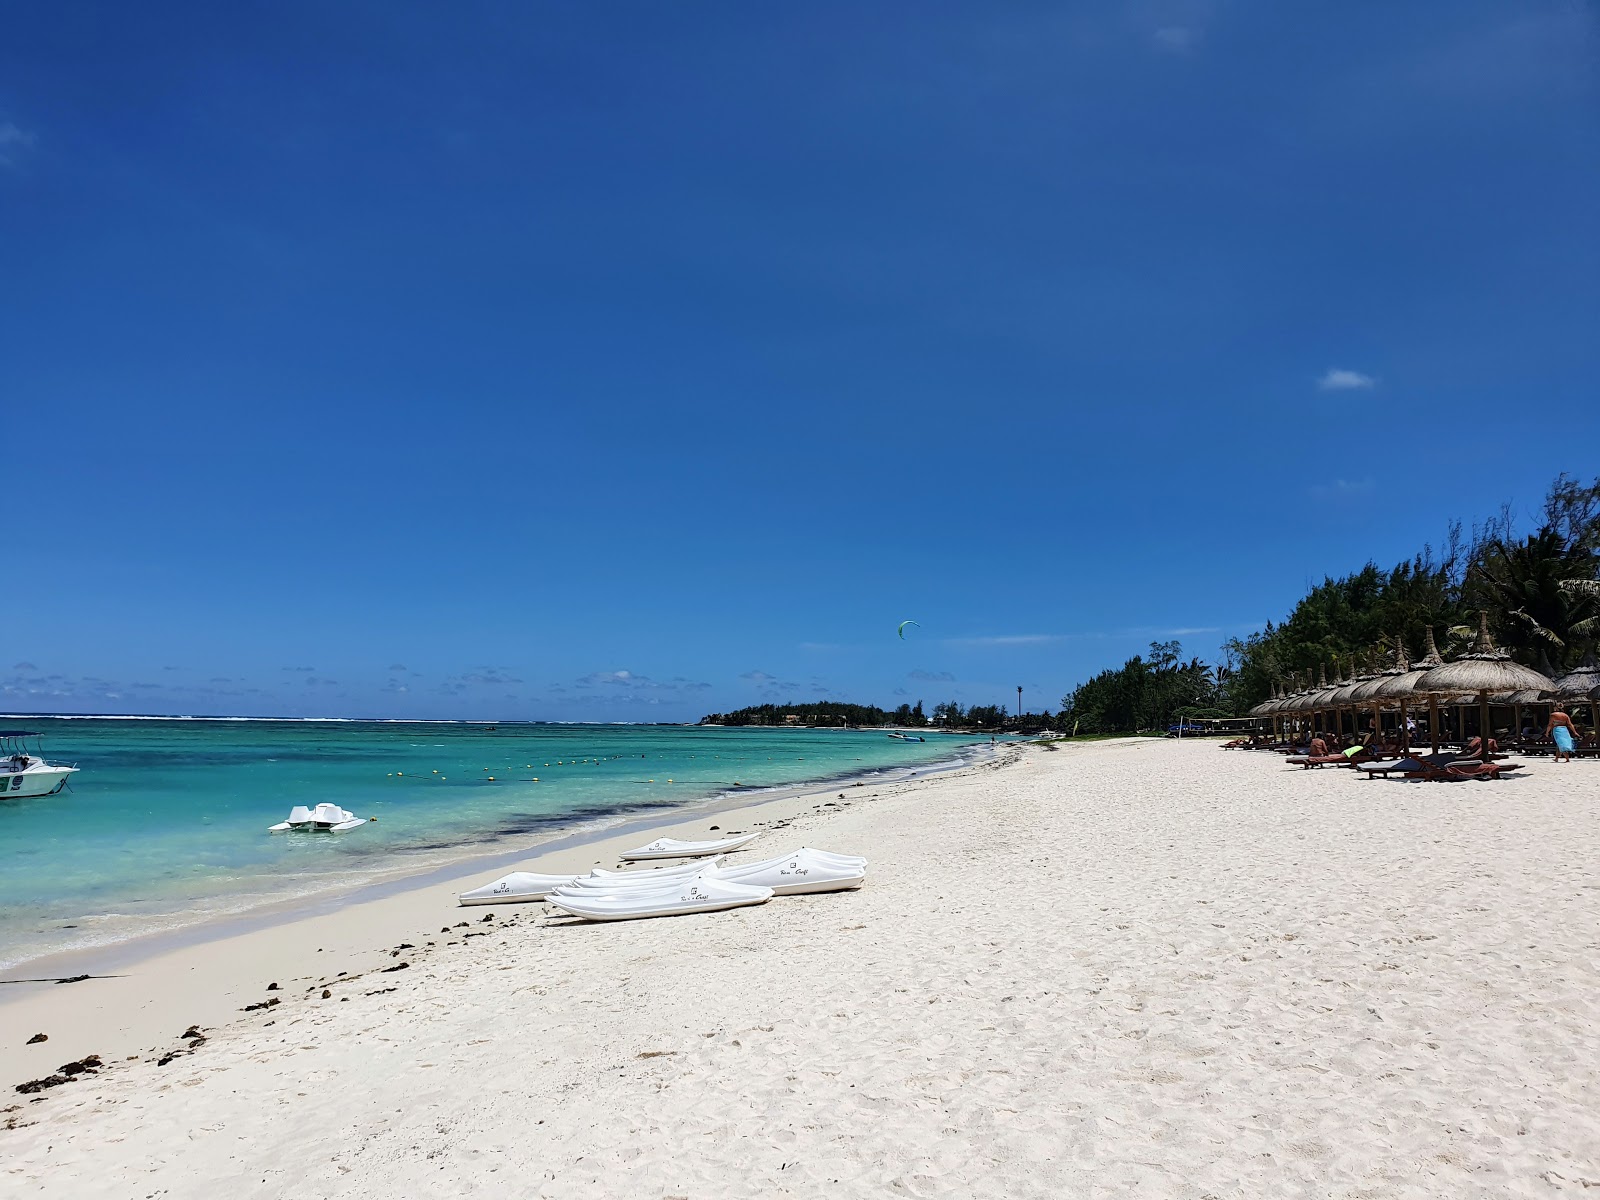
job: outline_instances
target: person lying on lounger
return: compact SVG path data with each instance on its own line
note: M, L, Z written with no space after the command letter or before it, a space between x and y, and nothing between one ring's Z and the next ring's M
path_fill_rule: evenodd
M1471 757L1481 755L1482 749L1482 742L1481 737L1476 735L1468 741L1463 757ZM1496 739L1492 737L1489 740L1489 752L1493 754L1498 753L1499 747Z

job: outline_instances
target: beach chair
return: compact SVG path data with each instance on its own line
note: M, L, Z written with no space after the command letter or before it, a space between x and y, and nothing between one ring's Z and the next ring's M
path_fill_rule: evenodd
M1358 764L1357 769L1364 772L1368 778L1385 777L1396 774L1407 781L1458 782L1474 779L1482 780L1499 779L1504 771L1517 769L1518 764L1493 762L1486 764L1476 760L1441 760L1407 758L1390 763Z

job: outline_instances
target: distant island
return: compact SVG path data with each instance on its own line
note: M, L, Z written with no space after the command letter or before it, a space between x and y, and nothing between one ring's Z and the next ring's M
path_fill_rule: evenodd
M706 715L699 724L728 726L871 727L929 727L986 732L1006 729L1027 732L1056 728L1057 717L1050 713L1014 713L999 705L977 705L967 708L953 701L936 704L930 718L920 700L913 705L903 703L893 710L872 706L829 701L784 705L766 704L747 707L732 712Z

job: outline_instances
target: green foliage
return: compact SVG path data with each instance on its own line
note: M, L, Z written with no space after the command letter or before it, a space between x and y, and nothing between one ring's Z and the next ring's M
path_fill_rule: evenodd
M1064 699L1063 721L1079 721L1086 733L1158 729L1180 716L1241 715L1271 694L1273 684L1380 653L1387 662L1398 639L1414 662L1422 653L1425 627L1433 626L1446 657L1466 649L1476 626L1475 611L1487 611L1495 640L1518 660L1549 673L1567 669L1595 650L1600 628L1600 479L1583 485L1563 474L1551 485L1536 532L1519 537L1509 509L1464 534L1459 524L1451 527L1441 548L1426 546L1411 558L1385 570L1370 562L1352 575L1325 579L1310 590L1283 622L1223 644L1222 661L1210 669L1198 660L1180 667L1176 643L1153 643L1149 659L1134 657L1118 670L1103 671Z
M1519 659L1534 664L1549 662L1559 667L1572 665L1574 643L1581 643L1592 627L1597 605L1593 593L1564 586L1573 582L1595 579L1597 555L1581 541L1569 541L1555 526L1547 525L1521 542L1497 539L1485 546L1466 579L1468 605L1489 611L1496 640Z
M1164 728L1181 710L1202 707L1208 710L1221 707L1216 670L1197 658L1182 662L1180 642L1151 642L1149 659L1136 655L1119 669L1103 671L1062 699L1063 710L1058 720L1064 726L1072 724L1089 734Z

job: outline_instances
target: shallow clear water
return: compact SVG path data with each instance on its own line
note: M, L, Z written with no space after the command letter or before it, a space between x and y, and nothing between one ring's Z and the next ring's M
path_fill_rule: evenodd
M899 742L881 732L660 726L405 724L401 723L30 719L5 723L43 732L46 758L81 766L68 791L52 797L0 801L0 966L58 950L94 945L300 893L353 885L398 868L424 869L477 844L487 848L543 829L603 821L629 811L674 806L736 790L756 789L950 760L984 739L931 735L926 743ZM376 822L342 835L267 834L296 805L332 801Z

